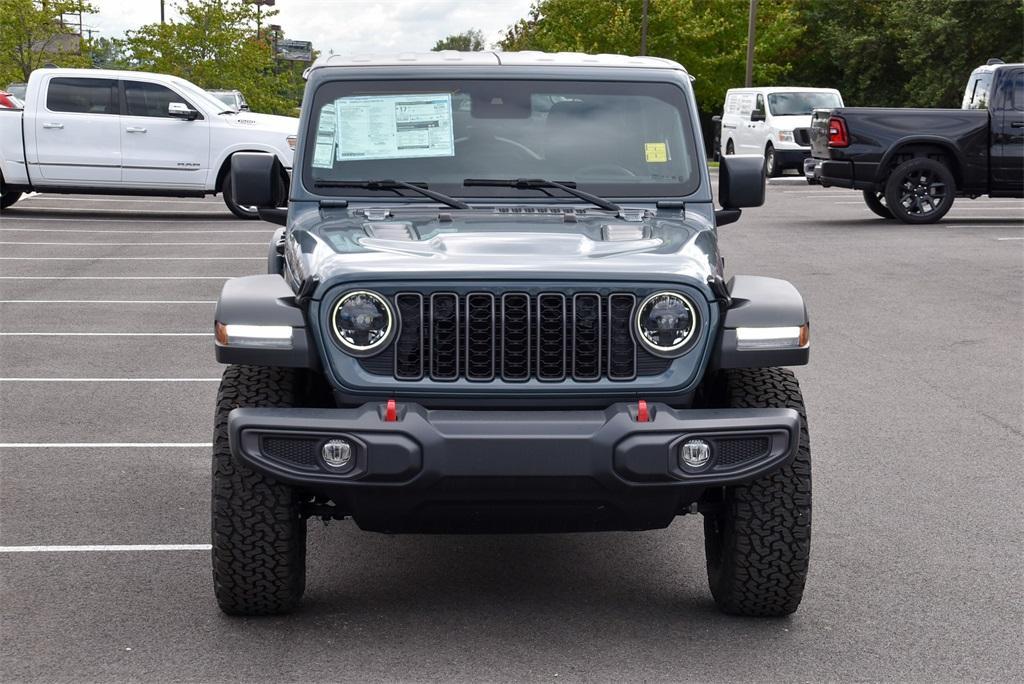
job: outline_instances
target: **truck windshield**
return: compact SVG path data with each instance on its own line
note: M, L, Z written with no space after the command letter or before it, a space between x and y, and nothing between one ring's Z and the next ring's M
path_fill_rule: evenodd
M768 94L768 105L771 113L775 116L809 115L816 109L830 109L843 106L838 94L823 92L780 92Z
M381 193L370 188L345 186L335 182L374 179L413 180L452 197L544 197L551 194L538 184L530 185L465 183L465 179L551 179L603 197L651 197L680 196L692 193L700 185L698 148L683 89L671 83L490 79L486 80L342 81L324 83L315 94L303 155L303 184L319 194L380 197Z

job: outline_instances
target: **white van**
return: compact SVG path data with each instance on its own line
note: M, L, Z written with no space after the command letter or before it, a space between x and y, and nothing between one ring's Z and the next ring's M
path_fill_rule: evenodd
M757 154L765 156L765 171L770 176L779 176L785 168L794 168L803 171L803 160L810 156L809 129L813 110L845 106L838 90L826 88L776 87L731 89L727 91L721 123L721 154Z

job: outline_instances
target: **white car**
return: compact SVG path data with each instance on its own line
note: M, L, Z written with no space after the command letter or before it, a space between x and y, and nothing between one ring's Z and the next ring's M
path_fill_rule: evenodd
M222 193L229 209L239 218L257 219L256 209L239 206L233 199L229 170L231 155L245 151L266 152L276 154L286 171L291 169L299 119L235 111L199 87L178 77L143 72L75 69L39 69L30 75L23 111L0 110L0 209L11 205L26 191L194 197Z
M814 109L830 109L844 106L839 90L824 88L778 87L732 88L727 93L721 123L721 151L722 155L745 154L764 155L766 173L770 176L778 176L787 168L796 168L803 172L803 161L810 156L809 126Z

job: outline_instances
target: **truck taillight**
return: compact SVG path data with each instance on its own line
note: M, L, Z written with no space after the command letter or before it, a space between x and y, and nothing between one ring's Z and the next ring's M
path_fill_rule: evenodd
M844 120L835 116L829 118L828 129L828 144L830 148L840 148L849 146L849 140Z

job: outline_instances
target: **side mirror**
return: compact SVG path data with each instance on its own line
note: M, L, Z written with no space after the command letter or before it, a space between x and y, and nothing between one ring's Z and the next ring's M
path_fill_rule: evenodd
M766 120L765 112L759 109L755 109L751 111L750 120L753 122L762 121Z
M724 225L738 220L741 208L762 206L765 200L766 182L764 167L764 159L759 155L735 155L723 156L720 161L718 199L723 209L716 212L716 225Z
M177 118L190 121L195 120L199 115L198 111L189 108L186 104L179 102L172 102L168 104L168 115L173 118Z
M261 219L283 225L285 213L277 208L287 204L287 187L285 181L286 175L283 167L275 154L256 152L238 152L231 157L230 180L234 194L235 201L242 206L256 206Z

